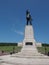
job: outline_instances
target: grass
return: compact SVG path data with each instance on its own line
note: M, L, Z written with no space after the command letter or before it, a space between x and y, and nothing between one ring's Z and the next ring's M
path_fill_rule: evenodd
M0 51L10 52L14 50L13 49L17 52L20 52L22 47L21 46L17 47L19 46L0 46Z
M45 47L37 47L38 51L43 54L45 54ZM46 55L49 51L49 47L46 47Z

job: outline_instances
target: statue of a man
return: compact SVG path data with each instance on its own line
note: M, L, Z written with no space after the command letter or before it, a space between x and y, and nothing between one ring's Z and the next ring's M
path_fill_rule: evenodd
M29 11L27 9L26 14L27 26L30 22L30 25L32 25L32 21L31 23L32 19Z

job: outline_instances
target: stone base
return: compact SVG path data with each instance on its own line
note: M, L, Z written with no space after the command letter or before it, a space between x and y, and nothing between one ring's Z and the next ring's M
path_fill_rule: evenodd
M37 48L36 48L31 45L26 45L28 46L23 46L22 50L20 51L22 52L17 53L14 55L12 55L12 57L16 57L25 58L40 58L44 57L42 58L48 57L38 52Z
M36 48L31 45L26 45L25 47L24 45L20 53L21 54L25 56L30 56L39 55L39 54Z

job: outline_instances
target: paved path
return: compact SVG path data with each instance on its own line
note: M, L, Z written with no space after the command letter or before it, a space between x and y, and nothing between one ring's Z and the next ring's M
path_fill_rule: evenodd
M49 59L47 57L46 59L42 58L43 59L37 58L21 58L15 57L11 57L11 55L7 55L3 56L0 56L0 65L49 65Z

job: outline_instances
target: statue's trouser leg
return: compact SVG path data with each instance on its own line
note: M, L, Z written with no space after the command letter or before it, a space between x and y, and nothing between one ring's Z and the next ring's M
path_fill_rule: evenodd
M30 25L32 25L31 21L30 20Z
M27 21L27 26L28 24L28 19Z

